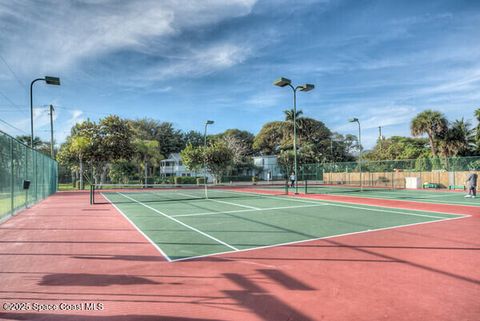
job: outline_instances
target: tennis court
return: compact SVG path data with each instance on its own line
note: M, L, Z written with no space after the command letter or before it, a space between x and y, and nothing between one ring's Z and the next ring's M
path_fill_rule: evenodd
M204 190L199 188L172 188L158 189L124 188L97 190L96 199L99 203L99 194L116 207L162 254L169 261L178 261L223 253L245 251L337 236L461 218L466 216L460 215L400 209L312 200L284 195L281 188L237 187L226 187L207 190L208 198L205 198Z
M439 204L450 204L468 206L480 206L480 198L465 198L464 196L467 192L455 191L447 191L429 190L427 189L421 190L396 189L376 187L366 187L362 188L359 186L310 184L312 185L307 185L307 188L303 187L299 190L311 194L326 194L350 196L356 196L364 198L374 198L423 202Z

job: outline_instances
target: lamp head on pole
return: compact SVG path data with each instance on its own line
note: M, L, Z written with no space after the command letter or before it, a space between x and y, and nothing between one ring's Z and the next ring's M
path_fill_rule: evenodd
M282 78L280 78L276 80L275 80L273 84L280 87L284 87L291 84L291 80L286 78L280 77Z
M351 118L350 117L349 122L359 122L359 119L357 118Z
M214 124L214 121L212 120L207 120L206 123L206 125L209 125Z
M60 85L60 78L56 77L49 76L45 76L45 82L50 85Z
M300 86L299 87L300 91L307 92L312 90L316 87L312 84L305 84Z

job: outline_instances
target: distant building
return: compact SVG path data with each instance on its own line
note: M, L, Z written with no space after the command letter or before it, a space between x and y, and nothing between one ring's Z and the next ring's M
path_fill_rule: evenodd
M199 177L203 177L204 175L203 171L194 172L189 170L184 166L181 158L180 153L171 153L168 158L160 161L160 176L164 177L177 176L186 176ZM207 174L208 180L211 181L213 177L209 174Z
M253 157L253 162L256 167L261 170L257 175L260 179L266 181L279 180L283 180L285 174L281 171L281 167L279 166L277 156L273 155L266 155L264 156L257 156Z
M244 176L248 177L255 176L264 181L283 180L284 176L278 163L276 155L270 155L266 156L257 156L253 157L253 163L257 169L250 169L242 172L239 176ZM168 158L160 161L160 174L162 177L181 176L203 177L204 174L202 170L195 172L188 170L183 164L181 157L179 153L173 153L168 156ZM207 174L208 180L213 182L213 177L211 174Z

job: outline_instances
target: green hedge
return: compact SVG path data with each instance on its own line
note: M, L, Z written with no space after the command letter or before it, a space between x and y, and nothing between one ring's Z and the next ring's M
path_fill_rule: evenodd
M177 184L197 184L197 177L187 176L176 176L174 179L174 183Z

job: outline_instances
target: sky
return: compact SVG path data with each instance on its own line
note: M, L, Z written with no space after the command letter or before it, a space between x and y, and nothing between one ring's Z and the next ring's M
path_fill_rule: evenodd
M273 86L273 81L279 77L290 78L294 85L313 83L316 90L297 94L297 107L307 116L321 120L331 129L343 134L358 132L356 125L347 121L352 117L358 117L362 126L362 144L371 149L378 136L378 126L382 126L384 136L410 135L409 124L413 116L426 109L440 110L452 121L463 117L475 124L473 113L480 105L480 1L444 0L427 1L365 0L277 0L273 1L237 0L127 0L25 1L0 0L0 129L14 136L30 133L29 89L31 80L48 75L61 77L61 86L50 86L38 81L33 87L35 134L46 140L50 138L48 105L54 105L55 136L58 143L64 141L72 125L88 118L94 120L113 114L135 119L147 117L170 122L182 130L202 130L206 119L215 120L210 132L217 133L229 128L237 128L257 133L265 122L283 119L283 110L292 108L292 90Z

